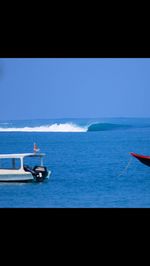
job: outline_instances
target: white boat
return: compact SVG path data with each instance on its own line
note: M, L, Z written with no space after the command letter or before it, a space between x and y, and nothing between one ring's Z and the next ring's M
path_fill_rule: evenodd
M51 173L52 172L46 168L48 167L43 166L43 157L46 155L43 153L38 153L34 152L36 153L32 153L12 154L0 154L0 181L3 182L12 182L10 181L18 182L33 181L37 182L41 182L45 180L45 179L49 179L49 177Z

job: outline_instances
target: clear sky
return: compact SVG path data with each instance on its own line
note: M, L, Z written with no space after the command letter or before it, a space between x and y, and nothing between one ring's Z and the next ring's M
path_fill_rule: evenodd
M71 118L126 117L150 117L150 58L58 58L2 58L0 61L0 120L11 119L57 118Z

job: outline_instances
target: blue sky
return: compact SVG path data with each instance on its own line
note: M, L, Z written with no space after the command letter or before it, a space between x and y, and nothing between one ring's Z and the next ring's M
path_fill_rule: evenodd
M11 119L58 118L65 118L124 117L150 117L150 58L70 58L2 58L0 61L0 91L1 95L0 108L0 120Z

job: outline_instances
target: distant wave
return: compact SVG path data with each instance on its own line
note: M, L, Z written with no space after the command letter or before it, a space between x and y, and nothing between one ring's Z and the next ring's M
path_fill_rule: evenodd
M55 123L56 124L48 125L44 125L36 127L24 127L20 128L15 127L3 128L1 126L0 131L1 132L85 132L87 131L87 127L82 127L78 125L70 123L59 124Z
M126 125L117 124L107 123L93 123L89 125L82 126L72 123L55 123L51 125L44 125L32 127L27 126L25 127L0 127L0 132L78 132L103 131L113 130L120 129L125 129L130 127L132 126Z
M92 125L88 126L88 131L104 131L109 130L122 129L126 129L132 126L128 125L115 124L109 123L93 123L95 124L90 124Z

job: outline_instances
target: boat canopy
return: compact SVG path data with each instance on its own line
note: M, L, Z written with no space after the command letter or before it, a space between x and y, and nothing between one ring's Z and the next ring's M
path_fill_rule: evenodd
M20 154L0 154L0 159L3 158L17 158L32 157L43 157L46 155L43 153L37 153L39 154L33 153L24 153Z

